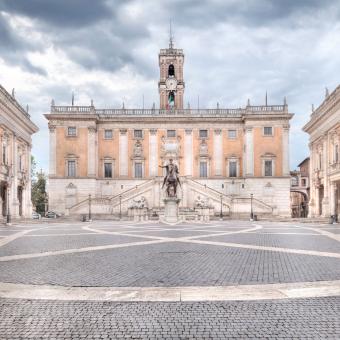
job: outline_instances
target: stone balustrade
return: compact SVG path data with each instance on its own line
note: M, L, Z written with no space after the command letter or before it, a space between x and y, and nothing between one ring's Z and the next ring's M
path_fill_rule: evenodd
M247 106L246 108L228 109L219 108L213 109L178 109L172 110L150 109L96 109L92 106L51 106L51 113L63 114L64 113L95 114L102 117L134 115L143 116L202 116L206 117L213 116L224 116L239 117L246 114L271 113L288 113L288 105L273 105L269 106Z

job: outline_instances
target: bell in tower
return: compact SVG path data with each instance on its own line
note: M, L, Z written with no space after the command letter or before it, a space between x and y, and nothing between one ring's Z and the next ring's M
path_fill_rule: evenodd
M184 57L183 50L174 48L173 38L170 24L170 29L169 48L161 49L159 55L160 79L158 84L160 97L160 109L166 110L167 109L183 109L183 98L184 90L185 86L183 78L183 71Z

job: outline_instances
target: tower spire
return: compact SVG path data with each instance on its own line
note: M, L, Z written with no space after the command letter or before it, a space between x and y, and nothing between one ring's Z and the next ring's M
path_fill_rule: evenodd
M172 26L172 22L170 18L169 31L169 48L172 49L173 49L173 41Z

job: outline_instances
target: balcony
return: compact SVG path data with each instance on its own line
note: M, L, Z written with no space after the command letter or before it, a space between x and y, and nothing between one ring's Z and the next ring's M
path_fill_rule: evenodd
M340 163L338 162L339 163L334 163L329 165L329 174L333 174L331 175L338 173L340 173Z

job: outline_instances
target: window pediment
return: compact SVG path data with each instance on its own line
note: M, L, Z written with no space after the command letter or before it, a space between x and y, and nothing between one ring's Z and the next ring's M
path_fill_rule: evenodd
M276 158L276 155L272 153L266 152L265 154L261 155L261 158L267 158L271 159Z

